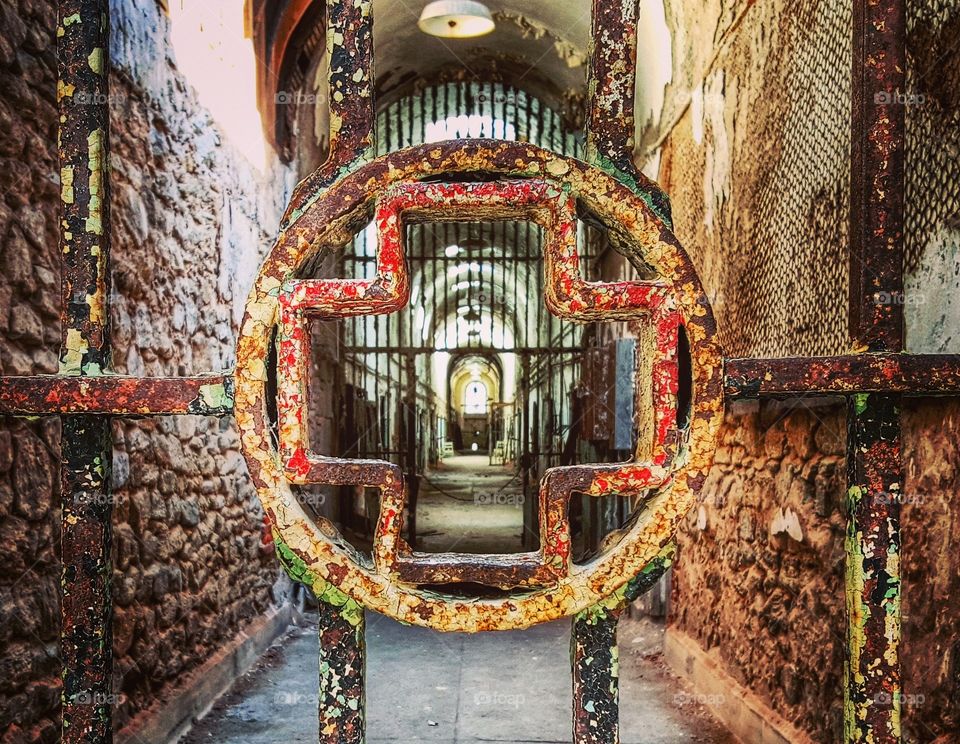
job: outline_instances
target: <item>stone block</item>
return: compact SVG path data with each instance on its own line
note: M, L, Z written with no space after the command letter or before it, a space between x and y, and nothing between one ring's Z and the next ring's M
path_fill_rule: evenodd
M38 289L38 284L32 268L33 262L33 250L20 228L15 225L10 231L3 245L3 274L7 281L21 289L24 293L31 294Z
M16 497L15 509L21 515L33 521L42 519L50 509L54 488L54 469L50 455L39 438L28 430L24 429L18 435L15 442L16 458L13 474L13 485Z
M196 527L200 521L200 510L197 502L191 499L187 499L182 501L180 513L180 524L189 528Z
M12 487L8 481L4 479L0 481L0 518L6 517L9 514L14 502L14 492Z
M130 458L126 451L114 449L113 451L111 475L111 485L113 489L121 489L128 483L130 475Z
M19 304L13 306L10 311L8 336L12 339L21 341L25 344L33 346L42 344L44 339L43 330L43 324L40 318L32 308L26 305Z
M116 561L116 568L122 571L126 571L130 566L140 562L139 542L133 529L130 524L119 524L114 527L114 537Z
M120 658L127 654L132 647L138 623L139 608L116 607L114 611L113 628L113 648L115 657Z

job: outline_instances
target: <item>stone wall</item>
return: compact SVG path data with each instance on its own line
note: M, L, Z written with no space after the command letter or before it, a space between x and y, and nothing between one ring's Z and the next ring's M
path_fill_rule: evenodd
M960 553L960 507L956 501L960 490L960 401L923 399L906 402L903 413L903 437L906 468L903 515L903 611L904 735L907 742L953 743L960 728L960 574L957 570L957 557Z
M851 3L822 0L758 3L735 0L664 0L665 16L673 37L673 76L639 141L672 199L677 234L694 258L712 300L728 356L771 356L846 352L847 254ZM842 667L845 645L843 537L845 518L844 415L841 404L816 405L805 397L792 403L737 404L728 413L717 460L704 490L704 505L690 516L680 539L681 556L674 574L671 624L716 658L725 672L817 742L838 741L842 711ZM916 399L904 406L905 503L904 508L904 728L910 742L953 741L960 717L956 545L958 530L958 404ZM926 105L909 109L907 287L904 301L910 351L949 352L956 346L955 301L951 296L957 265L957 182L948 176L955 164L956 103L949 92L950 73L924 74L911 71L911 92L925 97ZM952 59L957 15L937 0L911 0L911 60L927 48L937 60Z
M112 2L111 163L113 174L113 295L111 299L115 370L139 375L190 374L227 368L232 364L234 337L243 303L260 258L269 246L290 186L289 174L274 163L262 174L228 142L178 71L169 36L169 22L156 2ZM277 570L271 551L261 546L262 513L246 473L232 421L198 417L171 417L147 421L117 421L114 427L116 721L120 726L138 711L173 694L175 680L213 655L272 603ZM53 0L16 0L0 5L0 259L0 369L4 375L56 372L59 340L59 287L57 223L55 16ZM52 419L33 422L7 419L0 429L0 742L56 741L59 727L57 499L59 424Z
M842 404L813 405L809 400L786 403L739 403L728 411L717 459L705 485L703 505L690 514L679 536L680 557L673 574L670 626L694 639L740 684L758 694L765 703L818 742L838 741L842 728L842 666L846 644L843 587L845 505L844 420ZM960 403L919 399L906 402L903 413L906 473L903 504L903 609L904 733L909 742L947 742L960 725L960 582L954 559L960 547L960 513L955 498L960 488Z
M55 373L59 343L59 261L56 214L59 187L56 142L56 63L53 43L54 5L47 0L0 3L0 134L0 370L4 374ZM40 421L0 419L0 690L0 742L51 741L58 739L59 677L58 642L59 613L59 567L57 556L59 537L58 478L59 422L53 418Z
M819 405L808 401L792 403L740 403L728 410L716 461L704 488L705 500L689 517L679 537L680 555L673 577L672 626L696 640L702 648L718 658L726 671L739 683L760 695L770 706L821 741L838 741L842 730L842 667L844 655L843 543L845 520L844 418L841 404Z

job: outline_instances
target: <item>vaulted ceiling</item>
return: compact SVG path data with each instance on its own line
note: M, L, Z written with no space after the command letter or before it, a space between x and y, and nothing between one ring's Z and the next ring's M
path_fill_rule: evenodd
M586 88L588 48L591 17L590 0L565 0L561 2L537 0L487 0L497 28L488 36L461 40L442 39L423 34L416 23L427 0L373 0L376 81L379 103L386 104L407 92L417 83L452 78L472 78L503 81L526 89L556 107L572 113L580 107ZM254 39L260 66L260 99L268 136L283 149L284 123L274 104L278 91L298 90L324 53L324 0L248 0L248 29Z
M417 19L428 0L373 0L376 87L379 106L387 105L419 85L452 79L475 79L501 82L524 89L559 111L568 122L579 123L586 94L592 0L485 0L496 22L496 29L486 36L470 39L442 39L427 35L418 28ZM253 37L259 62L259 99L268 138L286 158L290 157L290 110L279 110L275 95L280 91L315 90L318 67L325 53L324 0L247 0L248 31ZM639 0L638 39L637 122L640 129L657 122L663 106L664 87L671 81L673 69L670 22L671 10L665 11L666 0ZM638 152L646 148L643 136L636 137ZM315 120L322 122L325 114L319 111Z

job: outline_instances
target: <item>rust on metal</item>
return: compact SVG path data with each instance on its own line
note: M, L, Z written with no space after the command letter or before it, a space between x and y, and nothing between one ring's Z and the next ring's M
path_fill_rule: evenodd
M368 280L286 280L280 288L280 326L277 375L280 452L289 483L378 487L381 491L380 520L373 545L377 571L395 582L413 584L477 583L506 589L554 584L569 572L571 539L567 509L574 491L596 496L615 494L641 496L665 484L669 476L668 453L675 437L679 319L667 283L661 281L585 282L582 276L576 240L575 200L561 187L541 178L486 182L402 182L386 191L376 202L375 221L378 232L376 275ZM307 437L306 412L309 347L308 319L394 312L408 303L410 290L403 252L406 226L413 223L463 220L530 219L546 232L544 252L547 306L556 315L578 321L632 318L646 313L655 331L654 404L657 411L653 461L645 464L567 467L549 471L540 490L540 551L512 556L415 553L401 537L407 497L399 468L384 462L344 460L311 453Z
M845 741L883 744L901 741L899 644L901 640L900 519L899 494L904 481L900 441L899 395L861 393L848 399L847 477L849 509L846 546L846 591L848 650L845 668ZM851 142L851 210L850 333L853 352L900 352L903 347L903 303L883 301L903 296L905 106L898 104L906 77L906 9L904 0L854 0Z
M906 80L906 9L904 0L854 0L851 153L850 332L854 350L897 352L903 347L903 303L883 300L902 297L905 129L905 107L899 102Z
M318 600L319 619L319 678L318 691L319 741L331 744L363 744L365 728L365 620L362 607L341 592L332 584L313 574L282 540L277 534L274 543L279 561L289 575L296 580L312 588Z
M107 25L105 3L95 0L61 0L57 31L59 63L58 99L60 114L59 140L61 193L62 329L61 373L96 375L109 366L110 355L107 304L110 288L108 264L109 244L109 201L107 197L108 138Z
M638 6L637 0L593 0L588 81L587 127L587 161L628 183L635 183L658 216L670 227L671 223L669 198L659 185L645 177L636 167L634 157Z
M346 174L310 198L310 206L279 237L252 290L238 341L236 381L236 415L249 470L270 518L289 549L317 575L332 582L357 602L407 622L448 630L474 631L522 627L578 612L611 595L647 565L669 541L677 524L694 502L712 458L716 431L722 414L721 359L714 338L714 322L694 268L668 228L641 196L603 171L527 144L480 140L429 144L392 153ZM477 173L511 181L532 181L534 191L542 181L569 199L578 199L599 218L622 233L634 252L659 272L690 341L695 393L690 428L684 431L675 462L637 463L626 466L587 466L567 476L588 494L649 492L646 508L619 543L584 566L554 565L558 578L548 586L531 588L504 598L468 598L445 595L398 581L383 562L387 556L404 553L398 523L381 524L375 566L364 565L337 539L329 539L331 525L315 525L290 492L291 474L314 478L316 461L308 455L295 456L303 437L285 430L285 417L279 428L284 451L297 459L276 456L267 416L265 360L274 328L283 320L282 293L319 249L348 244L363 214L395 189L429 192L415 183L442 176L467 195ZM551 564L567 561L562 529L553 541L546 535L540 549ZM403 498L394 475L382 491L386 500ZM388 465L369 463L369 475L382 478ZM325 476L341 466L327 461ZM399 509L386 510L392 519L400 520ZM557 294L561 302L580 293ZM631 310L641 316L650 313L642 307Z
M103 375L99 377L50 375L26 377L5 377L0 392L0 415L29 415L91 413L128 417L178 414L230 415L233 404L233 375L214 374L189 378L144 378L116 375Z
M319 683L318 708L320 741L332 744L363 744L365 729L365 624L362 610L352 615L343 610L348 598L329 588L319 596Z
M108 334L109 257L108 128L108 0L60 0L57 19L59 130L59 157L61 182L60 233L62 288L62 343L59 369L63 375L96 377L109 367L110 349ZM87 415L63 417L61 447L61 573L62 739L65 743L110 741L112 734L111 695L112 691L111 504L109 486L112 447L109 419Z
M330 185L343 174L372 159L374 152L375 134L374 57L372 0L354 0L350 2L327 0L327 16L328 104L330 123L330 144L326 162L296 186L281 224L281 230L295 222L323 188Z
M602 602L578 614L573 618L571 637L571 655L573 686L573 744L616 744L619 740L619 654L617 642L617 628L620 616L627 605L650 589L658 582L675 558L676 547L671 543L639 574L613 595Z
M901 677L898 650L901 634L900 516L903 479L898 396L864 393L848 400L848 441L856 444L848 447L848 522L846 538L846 602L848 618L848 648L845 703L845 739L849 742L900 742Z
M960 394L960 355L863 354L827 357L805 357L770 359L726 359L724 391L728 400L808 394L851 394L869 392L884 392L923 395Z

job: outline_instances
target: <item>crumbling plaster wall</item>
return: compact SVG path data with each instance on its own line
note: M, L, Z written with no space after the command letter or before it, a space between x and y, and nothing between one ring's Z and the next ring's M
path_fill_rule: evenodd
M113 230L111 318L115 370L138 375L184 375L230 368L241 308L259 262L270 244L291 185L292 174L275 163L261 173L224 136L179 71L169 38L169 22L158 2L112 2L111 150ZM170 417L154 420L117 422L114 426L114 562L116 723L122 726L134 714L174 693L177 679L211 657L275 602L276 563L269 548L261 545L262 513L246 472L231 419ZM14 0L0 6L0 240L0 368L4 374L55 373L59 340L59 264L57 230L55 3L51 0ZM36 422L7 419L0 429L0 742L57 741L59 736L58 479L59 426L55 418Z
M714 307L727 356L778 356L844 353L850 349L846 333L849 149L851 3L820 0L767 3L665 0L666 20L672 34L673 68L658 117L638 137L643 160L659 164L658 178L671 196L677 234L695 260ZM690 516L680 537L681 555L674 574L671 626L692 638L736 680L819 743L839 739L845 625L843 599L844 423L842 404L802 399L786 403L736 404L727 413L717 460L704 489L704 505ZM958 727L957 585L955 559L958 507L957 403L917 399L904 404L904 730L911 742L950 741ZM910 351L957 351L958 247L957 108L952 86L958 9L937 0L910 2L911 106L908 111L906 291L902 297L877 299L904 303Z

